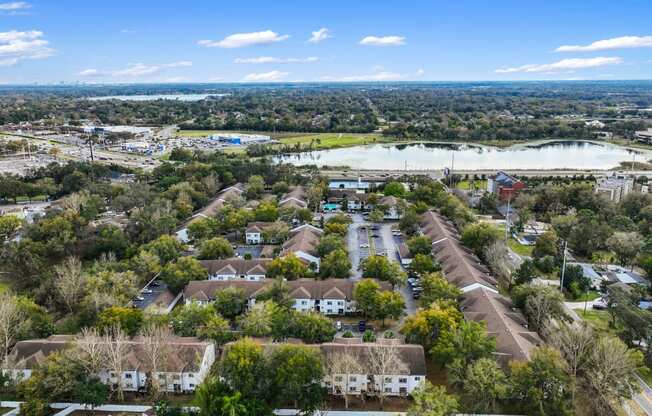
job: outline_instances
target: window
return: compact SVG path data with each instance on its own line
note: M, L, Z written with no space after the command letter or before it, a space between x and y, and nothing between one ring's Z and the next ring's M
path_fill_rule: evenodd
M192 389L196 388L195 387L195 385L193 384L189 384L189 388Z
M407 394L407 388L405 387L400 387L399 389L399 393L402 394Z
M384 392L387 393L391 393L392 391L391 387L385 387Z
M399 383L407 383L407 378L399 378Z
M174 375L173 378L175 380L179 380L180 378L180 376L178 375Z
M306 300L302 300L301 303L301 305L306 305L307 303L307 301Z
M392 378L390 377L385 377L384 382L386 383L390 383L392 382Z
M356 387L354 386L350 386L349 389L350 392L354 392L356 391Z
M132 379L132 374L128 373L126 375L125 373L125 378L128 379Z
M327 305L332 305L332 301L327 301Z
M357 377L353 376L352 376L349 378L350 382L355 382L357 381Z
M189 373L188 376L190 378L194 378L194 374L193 373Z
M342 381L342 377L340 376L336 376L335 379L336 382L340 382Z
M418 376L414 377L414 380L418 382L419 380L420 382L420 378L421 377Z

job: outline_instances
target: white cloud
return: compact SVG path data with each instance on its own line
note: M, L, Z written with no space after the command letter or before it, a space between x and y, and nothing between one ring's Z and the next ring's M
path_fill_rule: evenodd
M220 76L216 76L208 79L209 82L216 82L223 81L224 79L224 78Z
M54 55L56 51L49 47L49 42L43 38L43 32L34 30L30 31L17 31L13 30L8 32L0 32L0 66L7 66L14 65L22 60L31 59L42 59Z
M367 36L360 40L359 44L363 45L376 46L399 46L405 44L405 37L399 36Z
M251 73L245 76L243 80L249 82L260 82L281 81L290 74L287 72L283 72L276 70L264 73Z
M79 76L86 77L100 77L131 78L142 77L148 75L158 74L166 69L188 67L192 66L192 61L178 61L170 63L157 65L148 65L141 63L137 63L128 65L127 68L107 71L95 69L93 68L84 70L78 73Z
M30 3L19 1L17 2L0 3L0 10L5 11L14 11L28 9L32 7Z
M79 72L77 75L84 77L97 77L106 75L106 73L97 69L91 68L90 69L86 69Z
M420 68L416 72L416 77L421 77L425 75L425 70L424 70Z
M297 58L282 58L266 56L250 58L236 58L233 63L240 64L259 64L282 63L310 63L319 61L317 57Z
M530 64L517 67L496 69L495 73L525 73L556 72L570 71L580 69L600 67L610 65L614 65L622 63L622 59L619 57L596 57L584 59L580 58L564 59L554 63L548 64Z
M314 43L318 43L329 38L330 38L334 37L330 34L330 30L326 28L322 28L318 30L311 32L312 36L308 39L308 42Z
M168 83L175 83L188 82L190 79L187 77L181 76L178 76L174 77L170 77L163 80L163 82Z
M124 34L130 34L135 33L135 30L129 29L125 29L127 28L123 29L120 32Z
M618 49L641 48L652 47L652 36L625 36L614 38L596 41L588 45L564 45L557 48L555 52L574 52L597 51Z
M223 39L218 41L214 40L202 40L198 41L199 45L207 47L232 48L237 48L258 45L268 44L283 41L289 38L289 35L280 35L277 33L270 30L246 33L238 33L230 35Z

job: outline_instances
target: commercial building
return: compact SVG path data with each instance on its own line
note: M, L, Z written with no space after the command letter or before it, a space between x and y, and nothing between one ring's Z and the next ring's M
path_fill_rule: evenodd
M635 134L635 138L639 140L640 141L648 143L652 142L652 128L648 128L648 129L640 131L636 131Z
M634 179L631 177L620 175L613 175L613 176L598 178L597 182L594 189L594 193L605 195L610 200L617 203L633 190L634 183Z
M511 200L520 192L527 188L523 182L503 171L499 171L494 175L490 176L488 179L487 189L490 193L495 194L502 200Z
M271 137L264 135L243 134L235 133L221 133L208 136L208 139L232 145L247 145L257 143L267 143L271 141Z

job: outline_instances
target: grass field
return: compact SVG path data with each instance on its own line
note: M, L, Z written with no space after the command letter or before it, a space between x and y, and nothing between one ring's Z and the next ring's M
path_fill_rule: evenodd
M507 243L510 249L511 249L516 253L521 256L524 256L531 257L534 246L524 245L520 244L518 241L511 237L510 237Z
M248 132L245 134L252 134L257 133L270 135L274 139L285 145L294 145L299 144L306 146L312 143L314 149L329 149L376 143L387 143L395 141L395 139L385 137L379 134L330 133L281 133L257 132ZM222 133L239 133L233 132L209 130L180 130L176 136L193 137L204 137L211 134ZM228 149L227 152L238 152L239 148Z
M596 299L601 296L599 292L594 290L591 290L586 293L583 294L577 298L573 299L567 299L570 301L578 302L587 301L591 301Z
M476 180L472 181L468 180L463 180L456 184L456 188L462 190L470 190L471 188L471 182L473 182L475 189L486 189L487 184L487 180Z
M617 334L616 329L610 326L610 321L611 319L609 314L607 311L603 311L588 309L585 313L583 309L577 309L575 310L582 319L590 324L595 331L599 334L604 335L616 336Z

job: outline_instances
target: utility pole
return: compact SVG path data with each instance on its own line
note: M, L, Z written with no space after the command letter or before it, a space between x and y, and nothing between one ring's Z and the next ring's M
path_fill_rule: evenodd
M508 198L507 211L505 217L506 221L505 226L505 240L506 244L509 239L510 223L510 208L511 198L512 197Z
M91 162L94 162L93 145L93 139L91 135L89 135L89 139L88 139L90 150L90 156Z
M564 292L563 291L563 285L565 273L566 261L567 246L567 242L568 241L564 240L563 257L562 267L560 283L560 291Z

